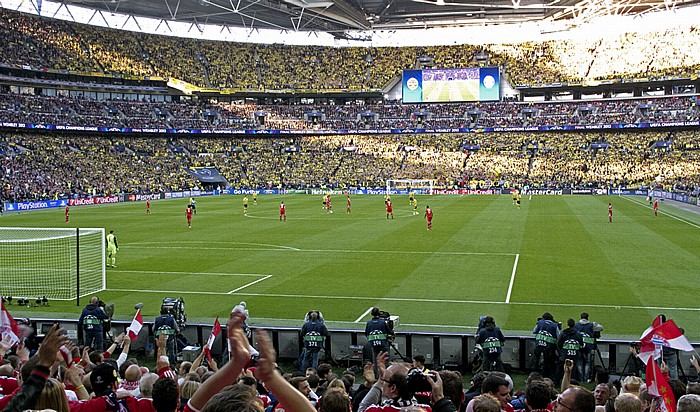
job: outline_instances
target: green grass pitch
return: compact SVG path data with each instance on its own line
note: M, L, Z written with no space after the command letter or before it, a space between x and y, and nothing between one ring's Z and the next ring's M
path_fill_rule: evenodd
M104 301L116 303L116 318L128 319L134 315L133 304L144 301L143 316L150 320L158 315L162 298L183 296L189 321L211 323L216 315L225 317L239 301L247 301L253 325L300 325L307 310L321 309L330 327L362 329L373 305L400 317L400 330L472 333L480 315L492 315L507 334L529 333L540 315L549 310L559 322L585 311L605 326L605 337L638 337L658 313L664 313L686 329L692 341L700 338L698 298L700 290L700 216L663 204L657 218L642 198L593 196L524 196L522 209L518 210L509 196L417 196L420 215L414 217L407 196L393 196L395 219L386 220L382 196L352 196L352 214L345 214L346 196L333 196L334 214L326 214L319 196L293 195L282 196L260 195L256 207L251 202L247 218L242 212L242 196L199 197L192 228L188 230L185 217L186 199L152 201L152 215L146 215L144 202L101 206L71 207L71 223L65 224L62 209L7 214L0 219L1 226L62 227L101 227L115 230L120 246L116 269L107 268L107 290L99 294ZM52 301L48 308L8 308L17 316L77 317L87 298L80 303ZM434 229L428 232L423 214L427 203L434 209ZM287 204L288 222L279 222L278 207L282 200ZM607 202L614 203L614 223L607 222Z

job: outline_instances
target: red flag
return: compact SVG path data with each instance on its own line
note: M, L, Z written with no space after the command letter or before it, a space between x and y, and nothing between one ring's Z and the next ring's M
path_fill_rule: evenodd
M683 334L674 321L670 319L656 327L642 339L642 343L649 342L659 345L685 351L695 351L688 340Z
M661 314L655 318L650 327L647 328L642 334L639 340L643 340L651 331L659 326L663 323L663 319Z
M650 359L655 360L661 357L661 346L655 344L650 340L645 340L640 343L640 349L638 355L639 359L643 361L646 365Z
M221 332L221 328L218 316L216 317L210 336L204 348L203 349L208 361L211 361L211 350L213 346L214 342L216 338Z
M0 322L0 333L2 340L10 341L11 346L20 341L20 335L21 335L18 323L17 323L6 309L3 302L1 303Z
M131 324L127 329L128 336L132 340L138 340L138 335L143 326L143 322L141 314L139 308Z
M676 412L676 402L672 390L656 362L651 361L647 363L646 373L647 389L649 394L654 396L661 397L659 405L663 411L672 412Z

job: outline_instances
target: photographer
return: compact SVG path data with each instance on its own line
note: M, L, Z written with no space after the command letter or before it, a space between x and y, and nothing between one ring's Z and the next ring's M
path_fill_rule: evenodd
M104 350L103 345L103 321L107 320L108 316L104 309L104 303L101 302L98 297L94 296L91 299L89 304L83 309L79 319L79 323L82 327L84 332L83 338L85 346L91 347L98 351L102 352Z
M483 350L483 371L496 371L505 372L501 359L502 347L505 341L505 338L499 327L496 326L494 318L490 316L485 316L482 322L483 328L480 329L477 335L476 344L479 344Z
M387 353L387 359L384 361L388 360L389 343L388 339L391 332L385 320L380 317L381 313L378 307L373 307L371 311L372 318L366 323L365 334L368 340L368 345L372 350L372 361L375 365L375 373L378 373L378 363L377 359L380 352Z
M593 351L596 350L596 339L600 337L600 332L604 329L603 326L595 322L588 321L589 315L586 311L580 315L581 319L574 326L577 331L581 334L584 344L581 350L581 356L577 365L579 375L582 381L590 382L591 378L590 373L594 362Z
M633 374L632 375L640 377L644 379L646 367L642 360L639 357L640 346L638 342L631 342L629 346L629 351L630 353L628 363L629 361L630 368L629 373Z
M161 316L157 317L155 320L153 328L156 339L158 339L160 335L166 335L167 339L166 345L167 349L167 355L171 366L176 365L176 356L177 352L176 335L180 333L179 328L173 316L168 308L162 305L161 310Z
M533 357L531 367L533 371L541 372L544 377L554 379L557 359L557 341L559 333L560 325L554 321L552 314L545 311L541 318L540 317L532 333L536 335L536 346ZM541 369L539 365L541 356L543 359L543 364Z
M323 318L319 311L312 310L307 315L307 320L301 329L301 333L304 343L304 354L299 370L304 372L309 366L315 369L318 367L319 354L324 345L324 340L330 335L323 321Z

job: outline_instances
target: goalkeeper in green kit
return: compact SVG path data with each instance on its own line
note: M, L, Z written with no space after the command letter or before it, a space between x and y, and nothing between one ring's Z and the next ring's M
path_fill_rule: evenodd
M110 230L109 234L106 236L107 256L108 257L107 262L107 266L114 268L116 268L116 255L119 248L117 242L117 238L114 234L114 230Z

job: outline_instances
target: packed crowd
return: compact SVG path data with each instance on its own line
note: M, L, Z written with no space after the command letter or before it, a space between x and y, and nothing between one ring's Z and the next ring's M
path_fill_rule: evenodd
M329 363L319 363L319 354L329 333L318 310L309 312L299 333L305 343L295 371L288 373L278 366L271 339L264 330L257 330L254 348L249 341L245 301L235 307L226 325L225 338L228 349L217 359L203 349L194 360L177 363L171 344L177 340L177 323L170 312L163 310L152 326L156 336L155 369L151 370L130 353L133 334L123 333L115 337L108 348L90 336L103 333L101 321L107 318L96 297L84 308L80 319L84 346L78 346L55 324L37 346L31 341L19 344L9 334L0 343L0 410L10 412L29 410L54 410L58 412L112 411L151 412L400 412L546 412L653 412L658 407L679 412L697 412L700 408L700 382L682 382L667 365L668 355L660 363L663 376L652 379L656 388L647 386L638 369L630 369L630 375L616 380L603 368L589 370L587 380L581 373L590 361L581 355L587 344L593 344L603 326L589 321L587 313L582 313L580 322L568 318L566 330L546 311L533 330L541 340L551 336L543 333L551 327L555 342L553 352L548 349L549 341L535 349L535 358L544 357L543 366L533 362L531 372L523 386L517 385L487 349L497 347L498 339L480 343L485 352L483 365L475 365L468 388L460 372L445 369L440 371L427 369L424 355L417 354L411 359L390 359L385 324L375 307L364 331L368 341L364 367L358 370L348 369L337 374ZM480 325L477 344L486 334L503 337L492 316L484 316ZM551 357L551 351L560 371L547 367ZM596 383L594 391L586 389L585 380ZM693 358L691 366L700 373L698 361ZM630 347L631 358L639 355Z
M212 129L333 130L366 129L519 127L530 126L558 126L681 121L698 121L700 113L696 97L662 97L658 98L580 102L517 103L509 102L437 104L429 106L393 104L339 105L324 104L308 105L265 105L210 102L156 102L109 100L102 101L94 99L2 93L0 97L0 121L56 125L184 129Z
M125 75L174 77L202 87L250 89L342 89L353 90L385 87L400 75L402 70L415 68L418 60L423 60L431 67L448 68L484 65L503 67L512 84L579 82L586 80L696 75L700 69L700 59L694 51L700 46L700 31L694 26L679 26L662 32L634 33L585 39L504 44L415 47L347 47L295 46L207 41L136 33L83 25L22 14L0 8L0 32L6 41L0 46L2 63L44 69L65 70Z
M359 135L270 138L189 138L101 136L15 134L4 136L0 142L0 199L6 202L127 193L153 193L191 189L198 184L184 169L205 166L216 167L232 187L305 189L323 187L384 187L387 179L434 179L436 186L448 188L462 187L479 188L524 186L547 188L658 187L695 194L700 193L700 135L694 131L652 131L643 132L543 133L487 133L475 135L440 134L404 135ZM593 148L591 143L606 143L608 148Z

